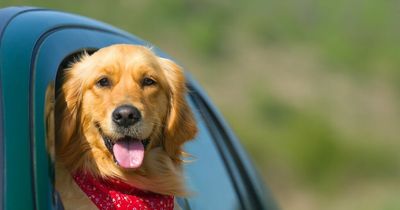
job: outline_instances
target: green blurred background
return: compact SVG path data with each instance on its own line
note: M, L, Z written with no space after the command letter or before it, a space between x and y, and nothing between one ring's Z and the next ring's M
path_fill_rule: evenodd
M231 125L254 160L282 209L305 210L335 209L376 210L400 210L400 130L400 26L400 1L361 0L278 0L218 1L206 0L202 1L154 0L140 1L128 0L34 1L0 0L0 7L15 5L28 5L52 8L91 17L119 27L153 43L174 57L199 80Z

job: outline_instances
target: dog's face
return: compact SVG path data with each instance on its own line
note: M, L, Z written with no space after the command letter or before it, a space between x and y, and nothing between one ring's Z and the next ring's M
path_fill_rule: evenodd
M126 137L131 137L140 140L144 140L148 139L155 129L158 131L160 126L164 120L167 113L169 88L159 66L152 66L145 62L138 61L136 65L126 66L110 66L100 67L99 71L90 76L89 81L90 88L83 93L82 110L83 115L87 116L93 120L98 127L99 131L114 143L119 139ZM126 69L121 71L122 67Z
M92 161L100 172L107 170L129 170L141 168L149 150L159 147L174 161L179 162L181 147L184 142L193 138L196 132L194 119L185 99L185 81L181 69L171 61L154 55L150 50L144 47L128 45L115 45L100 50L90 56L86 55L66 72L64 81L57 102L56 108L60 114L57 136L57 152L69 168L78 169L88 162Z
M158 60L152 53L143 48L119 48L112 51L100 52L92 56L88 62L95 62L90 64L95 69L91 74L85 75L86 83L82 101L82 115L97 127L96 131L101 135L105 145L110 153L114 156L116 163L123 168L137 168L141 166L144 156L145 147L149 144L151 140L156 141L161 133L163 123L166 119L167 112L169 105L168 101L170 89L169 85ZM88 138L88 141L98 141L98 138Z

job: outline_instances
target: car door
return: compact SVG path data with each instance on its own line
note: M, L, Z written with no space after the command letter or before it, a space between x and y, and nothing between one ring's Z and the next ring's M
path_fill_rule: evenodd
M48 85L54 82L58 83L57 77L69 63L73 61L75 57L84 51L93 52L100 48L117 43L126 43L150 46L147 42L125 32L108 25L86 18L65 13L34 8L24 8L19 11L8 24L2 36L0 51L2 58L7 57L7 61L0 61L0 68L7 70L2 76L9 78L0 87L6 86L7 90L0 91L5 102L7 113L6 117L16 116L27 122L23 127L16 121L8 120L1 115L3 122L7 122L4 128L5 151L17 151L23 149L23 155L10 152L4 152L5 162L0 178L3 174L4 186L0 185L4 200L3 209L56 209L56 203L54 187L54 172L46 149L45 140L46 133L44 122L45 91ZM190 198L177 198L183 209L274 209L273 201L265 190L249 160L229 128L222 119L200 87L188 74L188 85L190 92L188 99L194 111L199 127L199 135L185 146L187 151L194 156L193 161L184 166L188 185L193 194ZM22 89L17 92L27 92L27 96L10 101L12 89ZM11 167L11 160L19 159L26 168ZM155 52L161 57L168 57L166 54L155 48ZM12 137L18 138L18 144L12 141ZM26 202L19 202L21 198ZM20 125L20 130L16 129Z

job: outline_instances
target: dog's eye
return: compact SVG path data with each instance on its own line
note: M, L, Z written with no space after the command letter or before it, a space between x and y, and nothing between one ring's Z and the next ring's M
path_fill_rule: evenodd
M111 86L111 82L110 81L107 77L105 77L101 78L99 81L98 79L97 86L102 87L107 87Z
M142 82L142 86L150 86L156 84L156 83L153 79L149 78L145 77L147 78L144 78Z

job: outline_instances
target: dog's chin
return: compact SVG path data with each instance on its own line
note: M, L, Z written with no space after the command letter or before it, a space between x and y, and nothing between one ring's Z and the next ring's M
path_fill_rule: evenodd
M123 169L128 170L134 170L140 168L143 162L144 156L145 151L149 141L148 139L138 139L130 136L126 136L117 139L113 139L103 134L102 133L102 137L105 145L108 150L112 155L114 159L115 164Z

